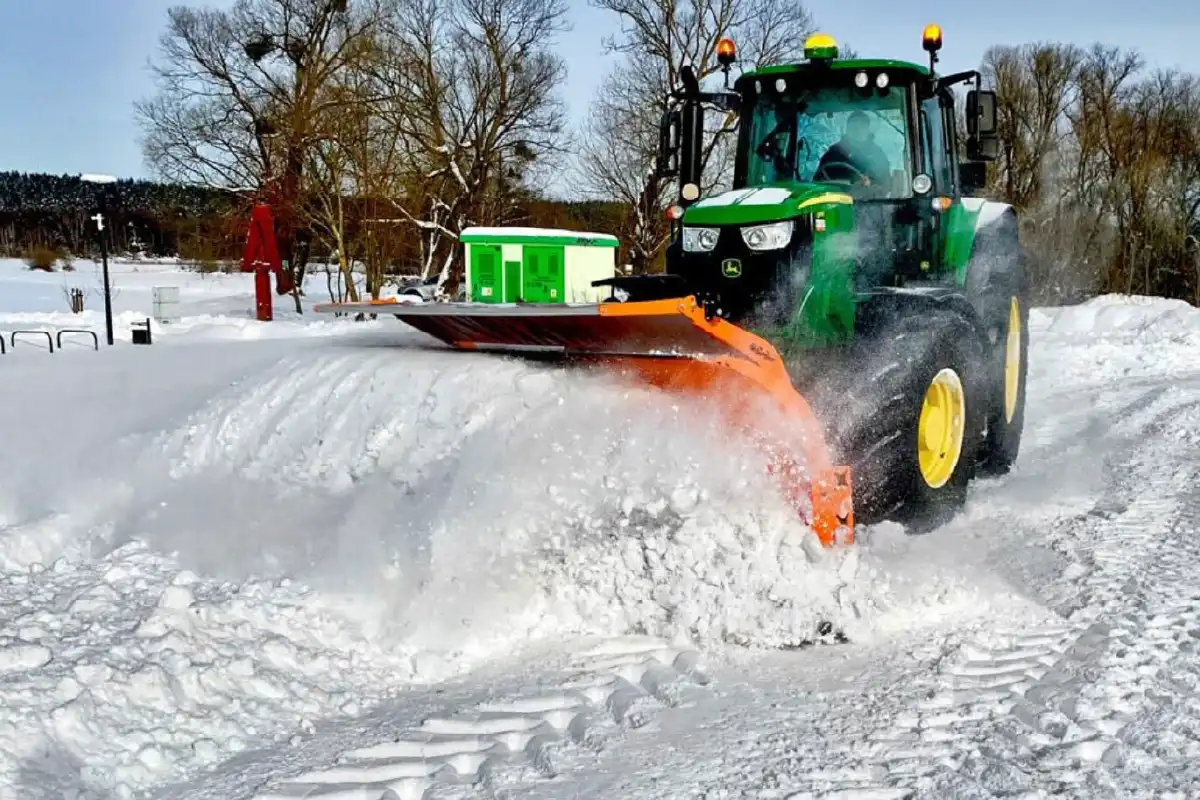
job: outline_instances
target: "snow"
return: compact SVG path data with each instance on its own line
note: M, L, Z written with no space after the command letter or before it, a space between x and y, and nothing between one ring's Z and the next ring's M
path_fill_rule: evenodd
M787 200L791 195L791 190L783 188L768 187L759 189L744 197L738 204L744 206L767 205L773 205L781 203Z
M614 235L562 229L539 228L515 226L497 227L477 227L464 228L459 236L464 240L503 237L550 238L571 238L588 241L617 244L618 240Z
M724 192L718 195L712 196L698 201L694 206L701 207L710 207L731 205L752 194L757 190L753 189L739 189Z
M107 348L94 294L82 316L66 311L63 283L95 289L94 267L48 276L0 261L0 330L86 328L101 334L100 353L69 339L58 353L21 338L0 360L0 705L0 797L292 798L567 797L643 798L1040 796L1185 795L1196 780L1199 598L1192 579L1200 560L1200 311L1182 303L1109 295L1079 306L1033 310L1028 435L1012 475L978 482L958 520L917 538L888 523L861 531L857 547L823 551L762 479L762 458L720 432L704 409L591 374L564 373L520 360L451 352L390 319L358 323L289 312L290 298L276 298L276 322L254 322L251 276L190 274L171 266L115 265L117 346ZM180 286L180 322L156 326L152 347L131 345L129 327L149 314L153 286ZM847 634L849 643L798 647L825 620ZM305 307L326 299L314 275Z
M1007 213L1011 206L1005 203L987 200L982 198L962 198L962 205L970 212L979 214L976 223L976 228L982 228L987 226L999 219Z
M184 317L177 322L163 324L151 319L152 337L188 334L190 339L200 334L205 338L243 339L325 335L332 330L345 329L353 323L296 314L291 296L273 295L276 324L263 325L255 319L253 274L188 271L171 262L110 261L109 268L115 337L130 342L132 328L143 325L153 313L153 291L155 287L177 287L180 299L174 311ZM39 330L87 329L95 331L103 344L105 332L102 265L85 259L74 262L74 271L43 272L30 270L22 261L0 258L0 328L8 345L12 330ZM306 275L307 311L313 303L328 300L323 271ZM72 350L92 347L91 338L75 335L64 335L64 346ZM79 288L84 294L84 313L70 314L70 290ZM17 348L36 346L46 350L45 339L21 336L17 342Z

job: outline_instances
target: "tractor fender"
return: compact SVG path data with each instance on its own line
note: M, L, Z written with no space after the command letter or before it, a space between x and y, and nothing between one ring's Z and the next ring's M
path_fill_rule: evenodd
M1025 392L1028 356L1028 325L1032 287L1028 257L1021 243L1017 212L1008 205L985 202L977 221L989 216L986 224L977 225L976 235L966 268L964 290L983 322L986 333L985 350L988 354L991 395L987 432L980 455L980 474L997 475L1006 473L1018 457L1024 424ZM1014 298L1018 304L1018 323L1022 332L1018 365L1018 381L1012 418L1008 418L1006 410L1008 383L1010 317Z
M979 311L962 289L942 284L930 284L910 283L903 287L879 287L860 299L856 312L860 332L867 337L882 334L900 318L924 314L933 309L951 310L963 318L976 333L986 346L987 330Z
M976 220L976 229L966 270L963 291L985 325L994 327L1000 321L1006 319L1009 299L1014 296L1025 298L1030 287L1025 255L1020 239L1017 211L1011 205L990 201L974 201L980 205Z

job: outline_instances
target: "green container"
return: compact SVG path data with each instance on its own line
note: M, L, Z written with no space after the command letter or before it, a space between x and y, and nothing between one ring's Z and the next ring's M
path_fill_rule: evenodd
M526 245L523 249L523 263L522 300L531 303L561 303L565 295L564 247L556 245Z
M504 275L501 270L502 249L499 245L480 245L470 248L470 270L472 277L468 285L468 297L472 302L489 303L504 302Z
M611 293L607 287L591 287L592 281L616 276L615 262L618 240L611 235L550 229L522 228L467 228L460 235L465 247L467 295L468 301L482 303L529 303L548 304L601 302Z

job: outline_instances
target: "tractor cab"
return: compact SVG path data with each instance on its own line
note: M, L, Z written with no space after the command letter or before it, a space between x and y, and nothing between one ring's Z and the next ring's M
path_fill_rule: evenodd
M922 43L930 58L928 66L892 59L840 59L837 42L828 34L815 34L806 42L803 62L763 66L739 76L731 91L701 92L694 71L684 68L680 107L664 115L657 174L678 180L679 199L667 210L675 231L667 252L667 272L733 322L768 304L768 316L790 316L815 264L845 261L858 294L919 282L952 282L954 261L943 257L954 245L943 220L962 210L962 202L982 186L987 162L996 156L994 93L978 89L981 77L975 70L942 77L934 71L943 36L937 25L925 28ZM731 189L701 198L706 106L737 116L737 140ZM976 85L967 95L967 133L965 149L959 139L954 86L968 81ZM717 53L726 72L737 56L733 42L723 39ZM812 235L846 233L840 240Z
M899 201L932 194L954 196L977 189L978 169L961 181L959 144L952 85L979 79L978 72L966 72L939 79L932 71L941 42L940 28L931 25L925 30L924 44L931 54L930 67L899 60L838 60L838 46L831 36L816 33L806 44L807 62L766 67L741 77L726 104L736 106L741 119L733 189L795 183L835 184L859 201ZM970 134L967 157L981 163L995 156L987 152L996 142L991 129L981 135L977 129ZM973 90L968 96L968 105L977 108L981 99L994 104L992 93Z
M741 123L733 188L828 183L860 200L910 198L918 163L914 146L916 141L908 100L914 92L913 79L900 70L868 72L804 67L786 71L771 71L742 81ZM884 85L877 89L875 79Z

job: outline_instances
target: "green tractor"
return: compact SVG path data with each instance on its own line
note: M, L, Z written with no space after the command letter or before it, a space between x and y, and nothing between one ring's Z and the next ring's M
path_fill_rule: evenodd
M835 40L821 33L806 41L804 62L760 67L727 87L734 43L724 39L717 50L727 78L724 92L701 92L694 72L685 68L678 106L663 118L658 174L680 186L664 275L618 277L592 283L612 287L609 302L579 305L436 303L372 306L457 348L556 357L570 363L615 371L659 389L689 394L722 407L735 427L764 443L786 496L826 546L853 541L855 523L897 518L918 529L942 523L960 507L974 475L1005 473L1018 456L1024 417L1029 286L1013 207L972 196L984 185L986 163L997 156L995 93L981 89L979 73L935 74L942 31L930 25L923 36L930 66L894 60L841 60ZM708 108L739 116L733 184L729 192L700 197L704 116ZM968 82L965 143L959 140L954 86ZM343 314L355 304L328 304L316 310ZM764 396L784 415L762 413Z
M637 301L691 293L712 313L761 336L777 348L797 389L810 401L834 450L855 474L854 511L860 522L898 516L911 523L938 524L959 505L974 474L1004 474L1017 458L1024 421L1029 286L1015 208L975 196L985 182L986 164L997 157L996 100L975 71L940 76L934 71L943 33L933 24L923 31L930 66L885 59L841 60L833 37L817 33L805 43L805 62L761 67L738 78L733 91L701 93L693 72L685 68L682 106L664 118L658 173L678 180L679 200L670 211L675 231L666 253L666 275L653 282L617 279L620 300ZM732 189L701 199L701 153L705 105L739 117ZM953 86L974 83L966 98L966 136L961 140ZM717 52L727 74L735 54L732 41L722 40Z

